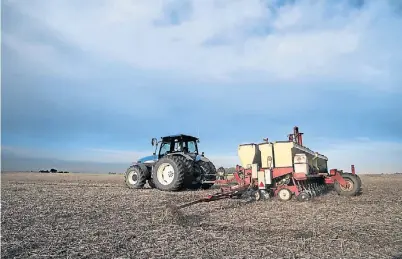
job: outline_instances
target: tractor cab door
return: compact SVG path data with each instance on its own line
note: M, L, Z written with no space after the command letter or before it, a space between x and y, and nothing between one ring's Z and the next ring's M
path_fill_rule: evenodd
M160 158L171 152L172 146L170 142L162 142L161 145L159 152L159 158Z

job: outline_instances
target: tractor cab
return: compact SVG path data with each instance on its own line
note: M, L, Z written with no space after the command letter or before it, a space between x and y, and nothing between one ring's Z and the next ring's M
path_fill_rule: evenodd
M183 153L194 157L198 155L198 148L197 144L200 140L197 138L192 136L181 134L175 135L162 137L158 143L155 137L152 140L152 145L155 146L155 150L154 155L158 155L158 160L168 154L175 153ZM159 145L159 150L157 149Z

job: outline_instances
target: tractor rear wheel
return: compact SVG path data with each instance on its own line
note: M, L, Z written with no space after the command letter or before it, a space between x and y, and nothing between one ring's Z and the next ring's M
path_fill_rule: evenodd
M190 166L189 173L186 178L186 182L185 187L190 190L197 190L201 188L202 184L202 169L198 163L192 162L192 165Z
M339 183L340 182L335 182L334 187L334 188L339 195L344 196L354 196L360 191L361 185L361 181L356 175L350 174L343 174L342 176L346 182L347 184L347 186L346 187L342 187Z
M184 157L176 156L168 156L162 158L156 163L152 172L152 180L156 188L160 190L167 191L177 191L183 188L185 177L187 173L187 169L186 162Z
M134 189L139 189L143 188L146 182L146 172L145 172L138 166L132 166L128 168L125 175L125 182L128 187Z
M202 172L202 181L216 181L217 173L216 168L212 162L208 162L200 160L198 163L200 165ZM213 183L202 183L201 188L205 190L210 188L215 184Z

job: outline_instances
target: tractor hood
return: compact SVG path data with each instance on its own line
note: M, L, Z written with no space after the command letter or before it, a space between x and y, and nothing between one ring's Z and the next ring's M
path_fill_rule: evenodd
M150 155L152 156L147 156L139 159L138 158L137 163L153 163L157 161L158 160L158 156L156 155Z

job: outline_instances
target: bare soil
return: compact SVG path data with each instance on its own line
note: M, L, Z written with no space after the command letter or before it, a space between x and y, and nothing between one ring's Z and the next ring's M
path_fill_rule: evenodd
M133 190L125 187L122 175L48 174L24 173L2 173L1 220L1 258L332 258L402 258L402 175L362 176L363 194L352 198L341 197L332 192L311 201L301 203L294 200L287 202L273 201L262 201L244 204L237 200L225 200L198 204L179 210L165 208L169 203L178 204L196 199L216 190L169 193L149 189Z

